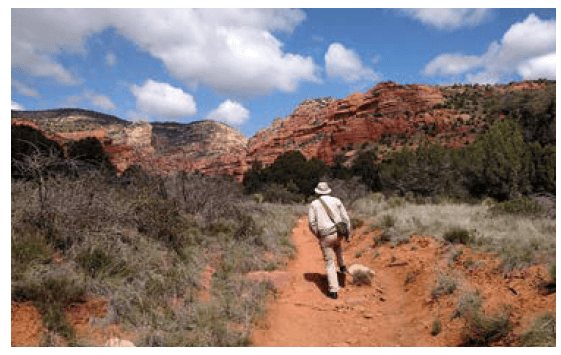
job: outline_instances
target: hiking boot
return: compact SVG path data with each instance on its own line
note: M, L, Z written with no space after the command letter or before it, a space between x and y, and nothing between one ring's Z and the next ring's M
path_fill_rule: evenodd
M337 292L328 292L328 295L327 295L329 298L336 299L338 298Z
M347 271L347 267L344 265L340 267L340 273L346 273Z

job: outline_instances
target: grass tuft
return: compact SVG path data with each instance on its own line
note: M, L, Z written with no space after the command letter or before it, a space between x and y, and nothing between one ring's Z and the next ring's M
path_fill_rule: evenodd
M523 346L528 347L556 347L556 317L554 313L548 312L535 320L530 329L523 333L520 338Z
M440 274L437 278L437 283L431 292L432 299L436 299L443 295L448 295L453 293L456 289L458 285L457 279L449 275L444 274Z
M468 230L458 227L456 227L443 234L443 239L447 242L451 244L460 244L467 245L472 244L473 238Z
M431 332L431 335L434 336L438 335L441 331L442 326L440 320L439 321L438 319L433 321Z
M358 286L365 285L372 285L372 275L369 273L365 271L361 270L357 270L352 274L353 278L353 284Z

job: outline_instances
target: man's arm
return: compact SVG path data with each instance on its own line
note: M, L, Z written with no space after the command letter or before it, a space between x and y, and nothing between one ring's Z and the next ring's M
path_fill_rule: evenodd
M308 217L309 223L309 228L313 235L317 237L318 237L318 228L317 217L315 209L312 204L310 204Z

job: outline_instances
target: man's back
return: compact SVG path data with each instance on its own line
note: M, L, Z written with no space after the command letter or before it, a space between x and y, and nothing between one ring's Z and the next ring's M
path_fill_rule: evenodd
M309 210L309 220L310 228L315 235L319 237L318 233L322 235L326 235L334 233L336 231L335 227L335 223L342 221L346 223L350 231L350 220L346 210L342 203L338 198L332 196L324 195L320 197L327 205L331 209L334 219L334 223L330 218L323 205L319 199L314 200L311 204Z

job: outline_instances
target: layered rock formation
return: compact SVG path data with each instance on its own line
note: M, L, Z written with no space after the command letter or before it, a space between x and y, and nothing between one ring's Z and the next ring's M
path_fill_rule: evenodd
M166 175L179 171L193 171L198 170L205 174L234 175L240 180L245 168L244 159L247 140L241 133L222 123L207 121L202 121L185 124L170 122L156 122L152 123L142 122L133 123L91 111L71 109L49 111L25 112L12 111L12 126L28 126L40 132L47 138L56 142L67 156L69 142L93 137L98 140L118 172L123 172L130 166L136 164L153 173Z
M76 109L30 112L12 111L12 126L27 125L39 131L49 139L56 141L64 150L69 141L91 137L99 140L114 166L121 172L133 164L137 164L154 173L167 175L177 171L199 171L204 174L231 175L240 182L244 172L257 159L265 165L272 164L280 154L299 149L308 158L316 157L331 165L336 161L349 165L358 152L375 149L379 159L384 159L390 153L406 147L414 149L422 140L439 141L442 145L453 148L472 143L476 136L486 131L492 120L500 117L488 115L487 108L494 105L510 92L522 90L543 90L549 82L537 81L494 86L460 86L438 87L423 85L401 85L391 82L382 82L365 93L354 93L343 99L324 98L303 101L287 118L275 120L271 126L259 132L249 140L236 130L224 124L210 121L202 121L185 124L171 122L133 123L96 112Z

